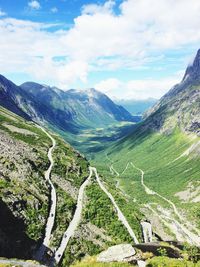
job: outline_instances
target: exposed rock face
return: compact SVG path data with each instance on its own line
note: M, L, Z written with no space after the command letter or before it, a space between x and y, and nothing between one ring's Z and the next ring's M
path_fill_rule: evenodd
M160 256L159 248L165 249L167 256L173 258L182 258L180 249L184 248L183 247L183 245L181 243L177 242L165 242L161 241L163 242L159 242L143 243L134 245L135 249L136 248L143 252L141 253L150 252L157 256Z
M192 64L189 65L186 70L185 74L183 78L183 81L185 81L189 79L193 81L196 80L200 81L200 48L197 52L197 53L192 63Z
M13 121L14 125L9 124L15 128L7 128L7 124L2 123L0 127L0 196L0 255L3 256L10 257L31 258L33 252L36 248L42 235L46 219L46 215L48 211L48 188L43 178L43 172L46 167L47 161L45 157L46 152L46 144L41 148L31 146L28 142L24 142L22 139L26 140L26 128L18 128L14 126L23 122L17 119ZM0 110L1 118L5 118L6 111ZM33 137L37 139L39 136L33 132ZM15 132L11 131L16 128L21 131Z
M96 125L95 121L98 120L99 125L104 125L105 121L103 120L115 120L120 121L124 120L130 121L134 120L130 113L121 106L116 105L113 101L104 94L92 88L85 90L78 90L72 89L65 92L57 88L38 84L36 83L28 82L21 85L21 87L26 93L30 93L34 98L48 106L53 112L58 111L57 117L60 119L65 119L60 116L62 111L66 121L67 116L68 114L68 119L73 121L79 124L84 117L85 124L94 124ZM57 105L54 103L59 103L59 110ZM83 120L81 124L84 124Z
M82 90L76 90L72 89L65 92L57 88L30 82L25 83L20 86L16 85L0 74L0 105L21 116L26 119L33 120L39 123L43 122L45 124L54 126L54 129L71 132L71 133L76 134L82 129L89 128L95 128L101 126L109 125L110 123L114 123L118 121L135 121L135 118L125 109L121 106L115 104L110 98L94 89Z
M107 250L100 253L96 260L99 262L131 262L135 260L135 256L136 252L134 248L129 244L121 244L119 245L113 246L108 248Z
M169 134L171 130L177 126L184 131L189 132L194 132L199 135L200 129L200 50L199 50L193 62L187 68L184 76L181 82L173 87L168 93L163 96L157 104L146 113L146 120L143 126L145 131L147 129L160 130L168 134Z
M151 223L150 223L146 221L141 221L142 232L143 232L144 243L152 242L152 228Z

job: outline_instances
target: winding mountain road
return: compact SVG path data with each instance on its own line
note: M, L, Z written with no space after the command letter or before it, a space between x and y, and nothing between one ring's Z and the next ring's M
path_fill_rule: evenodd
M57 264L59 263L62 257L70 239L74 234L81 220L81 216L83 207L83 201L84 191L90 180L93 174L93 172L99 185L102 190L103 191L104 191L111 201L117 212L118 218L122 223L125 227L130 235L133 239L136 244L138 244L139 243L136 236L125 217L120 209L116 203L111 193L110 194L101 181L98 175L96 168L92 167L89 167L90 174L83 184L80 187L78 196L77 205L73 218L63 236L60 245L56 251L55 254L54 259Z
M156 195L165 201L173 207L174 212L182 223L183 221L184 223L185 219L178 211L174 203L170 200L156 192L147 187L144 182L144 174L145 174L143 170L137 167L131 162L132 167L141 172L141 183L144 188L145 192L150 195ZM182 232L187 236L188 241L192 242L195 245L199 245L200 243L200 239L199 230L187 222L185 222L188 228L195 230L198 234L198 235L195 234L186 228L184 224L182 224L176 220L174 218L173 220L178 227L181 228Z
M113 166L113 161L109 158L107 153L105 154L109 162L110 160L111 164L109 167L110 171L112 175L116 174L118 178L120 174L117 172Z
M70 239L74 234L80 222L81 218L82 211L83 205L83 201L84 191L89 182L91 177L93 173L93 169L95 168L89 167L89 169L90 173L88 177L81 186L79 190L77 204L75 212L73 218L63 236L60 245L57 250L56 250L54 259L56 263L59 263L67 246Z
M49 246L52 230L54 225L56 210L57 199L56 198L56 191L54 186L50 179L51 172L54 164L54 161L52 156L52 152L56 145L56 141L55 140L43 127L39 126L38 127L51 139L52 143L52 146L49 148L48 153L48 158L50 162L49 168L45 172L45 178L46 180L49 184L51 188L51 205L47 222L45 230L45 236L42 244L38 252L36 257L40 260L41 260L43 256L46 249L47 248L49 248Z
M121 174L124 174L128 168L130 163L129 161L126 165L125 169L123 170Z
M199 245L200 243L200 231L194 226L187 221L185 223L185 218L180 214L176 206L172 201L156 192L149 188L144 182L144 174L145 174L143 170L135 166L132 162L128 162L125 167L125 168L121 174L121 175L125 173L130 165L141 173L141 183L147 195L155 195L159 197L168 203L173 209L174 213L177 217L180 220L178 221L174 218L173 218L168 217L164 214L158 217L161 219L161 217L163 222L165 219L165 224L168 225L171 230L173 229L176 236L179 236L179 240L184 238L190 243L197 245ZM114 162L106 155L108 160L111 162L110 170L111 170L117 174L119 177L119 173L115 170L113 166ZM167 222L166 219L170 219L172 223ZM191 229L195 232L192 232L188 229ZM196 232L197 234L193 233Z
M136 244L138 244L139 243L137 238L135 234L129 224L126 218L118 206L114 199L114 198L111 193L108 192L108 191L103 184L100 179L97 172L96 168L92 168L94 169L95 176L100 187L106 194L109 198L111 201L117 212L118 218L122 223L125 227Z

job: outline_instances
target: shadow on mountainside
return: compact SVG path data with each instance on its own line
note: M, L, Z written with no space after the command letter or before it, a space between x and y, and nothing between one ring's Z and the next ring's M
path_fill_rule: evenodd
M34 251L37 245L37 242L29 238L25 232L26 228L26 226L23 220L14 216L10 210L4 202L0 198L0 256L3 257L12 258L31 259Z

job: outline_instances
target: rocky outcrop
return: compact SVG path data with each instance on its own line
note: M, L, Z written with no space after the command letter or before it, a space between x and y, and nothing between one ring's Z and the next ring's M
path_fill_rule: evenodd
M141 221L141 225L143 234L143 239L144 243L152 242L152 227L150 222L146 221Z
M28 267L47 267L46 265L42 265L35 261L25 261L14 259L0 259L0 265L5 266L11 266L15 267L13 266Z
M136 260L135 256L136 252L134 248L129 244L119 244L121 245L116 245L108 248L107 250L100 253L96 260L99 262L132 262Z
M182 131L189 132L193 132L199 135L200 131L200 92L200 51L199 49L194 60L187 68L184 76L181 82L173 87L170 91L161 98L160 101L145 114L146 119L143 124L143 131L148 129L157 131L158 130L167 134L169 134L174 128L178 126Z
M134 245L135 248L139 249L142 253L151 252L153 255L158 256L160 255L160 250L164 250L167 256L173 258L182 258L180 249L179 248L183 249L183 245L181 243L177 242L166 242L160 241L162 242L158 242L144 243Z
M189 80L194 81L200 81L200 48L197 52L197 53L192 63L191 61L191 64L189 64L186 70L185 74L183 78L183 81Z

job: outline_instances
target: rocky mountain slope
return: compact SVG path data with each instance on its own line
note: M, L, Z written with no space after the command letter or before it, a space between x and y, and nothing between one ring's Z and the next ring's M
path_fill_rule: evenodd
M50 191L48 182L44 178L44 171L47 170L49 164L47 156L48 149L51 145L51 141L40 128L36 127L34 123L25 121L7 110L0 108L0 145L1 149L0 164L0 187L1 207L0 212L3 219L0 223L0 233L1 231L0 246L1 256L28 258L32 257L40 244L44 235L44 231L45 225L48 215ZM59 242L59 233L62 234L62 229L70 219L75 203L73 199L74 193L85 178L88 172L87 168L88 164L86 160L70 147L57 137L54 137L60 145L54 150L55 165L52 171L52 179L64 184L67 177L69 185L64 192L63 187L58 185L58 196L59 200L57 208L57 215L58 225L54 227L54 233L52 237L52 247L56 239ZM65 218L60 217L65 212ZM59 194L62 194L62 198L59 198ZM67 154L67 161L64 160Z
M49 167L49 149L52 145L52 141L47 134L32 121L27 121L5 109L0 106L0 148L1 152L0 159L0 217L4 219L0 220L0 257L27 259L38 259L38 254L45 235L47 219L52 216L49 211L52 204L50 196L51 190L49 181L45 179L46 175L45 172ZM62 259L61 266L67 266L71 263L87 255L94 255L112 245L125 242L132 242L128 232L121 222L118 219L115 209L107 196L99 187L94 176L90 182L84 193L83 206L83 210L80 224L76 230L75 234L69 243ZM57 201L56 206L56 213L54 225L50 237L50 242L42 259L46 263L52 259L54 252L58 247L65 232L74 215L76 207L79 188L89 175L89 162L79 153L57 136L50 133L56 143L55 148L51 151L54 162L50 175L50 178L55 188ZM106 184L107 188L111 187L116 199L124 213L128 215L130 225L134 228L138 238L141 240L140 220L142 216L138 209L110 184Z
M46 124L54 124L54 122L57 127L63 127L74 130L69 126L73 127L65 113L66 118L64 119L67 121L61 123L58 119L56 121L57 115L56 111L52 111L48 106L34 98L32 95L27 92L23 91L21 87L17 86L12 82L4 77L5 76L0 75L0 105L20 116L21 116L26 119L33 120L39 122L46 122Z
M81 129L85 129L105 126L118 121L134 121L134 117L122 107L117 105L105 95L93 89L89 89L84 91L70 90L65 92L57 88L30 82L25 83L20 86L17 86L13 83L1 75L0 78L0 104L6 108L27 119L32 119L39 122L42 121L61 131L67 131L70 133L78 133Z
M167 94L163 96L160 100L153 108L148 111L146 115L147 119L145 123L148 127L158 129L164 128L168 129L173 128L177 126L183 131L192 132L198 133L200 126L200 51L199 49L193 62L188 66L186 70L183 78L181 82L173 87Z
M200 214L200 186L199 181L200 167L200 141L199 136L200 124L200 51L198 51L193 63L187 69L183 79L179 84L174 86L146 115L146 119L135 127L131 134L114 143L111 147L106 150L107 155L99 153L96 158L95 162L98 168L104 168L105 171L113 173L113 167L115 171L111 180L116 179L116 172L119 187L139 204L142 210L151 221L153 228L160 237L164 240L176 240L199 244L200 226L199 222ZM107 170L105 167L107 163Z
M31 82L28 82L21 85L21 88L35 97L39 101L48 105L51 110L57 108L63 112L68 112L72 120L78 123L81 127L96 126L100 127L111 123L115 121L132 121L133 117L121 106L116 105L115 103L104 94L94 89L81 90L77 90L73 89L67 91L63 91L57 88L53 87L45 86Z

